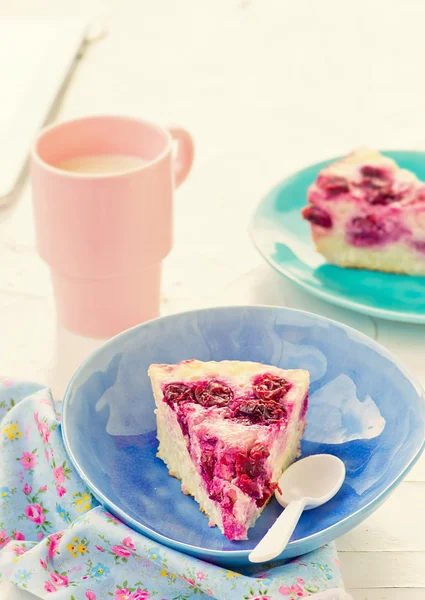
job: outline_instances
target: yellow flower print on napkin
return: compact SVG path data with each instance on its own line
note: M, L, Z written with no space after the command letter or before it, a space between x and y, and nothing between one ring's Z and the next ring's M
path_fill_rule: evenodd
M80 513L86 512L91 509L92 505L92 499L90 494L86 492L85 493L75 492L73 495L75 499L72 504L76 507L77 512L82 512Z
M72 542L67 544L66 548L73 558L80 556L84 556L86 554L87 550L88 543L86 539L81 539L76 537L72 539Z
M66 544L66 548L71 555L71 556L75 558L78 556L78 552L77 549L79 540L78 538L74 538L71 543Z
M18 439L22 437L22 433L19 429L17 423L12 422L8 425L5 426L2 431L3 435L7 438L12 441L16 439Z
M77 547L77 551L79 554L83 556L86 552L87 551L87 547L83 543L79 543Z

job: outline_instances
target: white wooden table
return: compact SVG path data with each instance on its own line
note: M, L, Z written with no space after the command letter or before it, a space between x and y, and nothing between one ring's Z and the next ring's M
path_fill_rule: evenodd
M252 248L246 231L249 218L261 195L279 179L302 165L364 145L392 148L425 148L424 5L422 0L406 1L392 8L388 2L361 0L351 3L334 1L206 0L118 0L108 3L110 35L87 49L60 107L58 118L63 119L93 113L122 113L149 118L164 124L177 122L192 130L198 151L192 175L176 196L176 244L165 265L162 302L163 314L201 306L254 303L284 305L317 312L356 327L398 354L425 385L425 327L385 322L338 308L314 298L272 272ZM57 330L48 271L36 254L28 183L16 204L0 212L0 367L3 374L45 382L59 395L74 368L99 343ZM380 510L338 542L346 584L355 600L425 600L425 456ZM62 5L42 2L39 14L67 14ZM79 8L89 16L104 10L105 4L92 1ZM21 598L4 585L0 585L0 597Z

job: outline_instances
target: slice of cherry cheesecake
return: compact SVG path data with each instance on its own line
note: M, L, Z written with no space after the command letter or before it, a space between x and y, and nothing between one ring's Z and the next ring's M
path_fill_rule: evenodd
M149 371L155 400L159 446L158 455L168 467L169 474L182 480L182 492L193 496L209 519L210 526L217 525L229 540L246 540L248 528L252 527L276 489L279 476L299 455L300 441L305 428L308 397L309 373L303 370L285 370L257 363L236 361L206 362L188 360L174 365L151 365Z
M318 251L326 257L329 262L340 266L418 275L425 275L425 185L411 172L398 167L394 161L374 150L362 149L322 169L317 179L308 190L308 206L302 210L303 217L310 222L313 240Z

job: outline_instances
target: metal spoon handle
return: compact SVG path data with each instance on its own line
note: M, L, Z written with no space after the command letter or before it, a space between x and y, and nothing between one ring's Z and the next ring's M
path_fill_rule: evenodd
M282 553L286 546L294 530L305 507L305 500L301 499L290 503L285 509L266 534L249 555L249 561L256 563L265 562L274 559Z

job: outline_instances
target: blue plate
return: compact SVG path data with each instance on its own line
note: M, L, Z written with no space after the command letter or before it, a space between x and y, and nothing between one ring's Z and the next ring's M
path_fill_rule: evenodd
M181 493L179 481L169 476L165 465L156 456L157 447L154 403L147 371L150 363L172 363L191 358L203 360L248 360L290 368L306 368L311 375L310 403L307 415L308 425L302 444L302 456L323 452L337 455L344 461L347 471L346 481L337 496L324 506L304 513L282 557L290 557L310 551L349 531L377 508L413 465L423 449L425 433L425 405L422 391L395 358L374 341L352 329L322 317L290 309L267 307L225 307L173 315L142 324L115 337L87 359L72 378L64 398L62 429L67 450L75 467L99 501L129 526L166 545L209 561L229 566L248 562L248 555L282 510L273 498L249 534L249 541L230 542L215 528L211 528L195 501Z
M352 269L344 269L327 263L325 258L317 252L311 239L309 224L301 218L300 211L307 203L307 188L316 178L321 169L337 159L335 158L306 168L287 178L270 191L260 203L254 215L251 226L251 235L255 245L266 261L278 271L303 287L313 294L335 304L374 316L392 320L417 323L425 323L425 277L419 277ZM390 151L382 153L392 158L403 168L413 171L421 180L425 181L425 152Z

